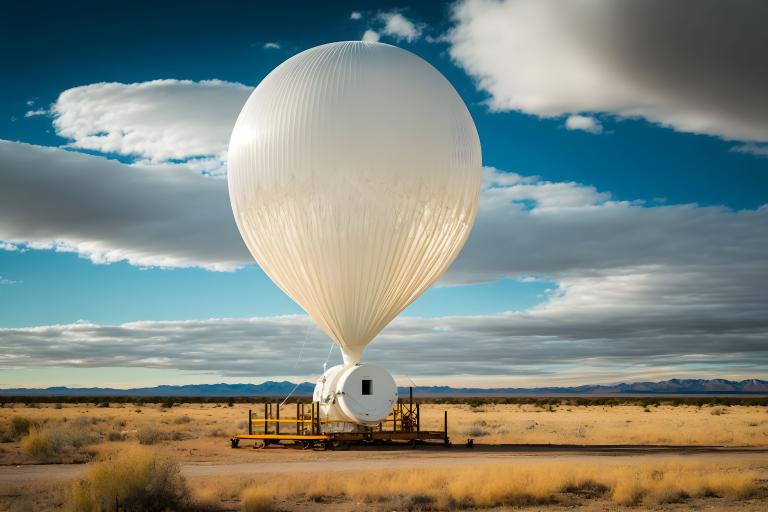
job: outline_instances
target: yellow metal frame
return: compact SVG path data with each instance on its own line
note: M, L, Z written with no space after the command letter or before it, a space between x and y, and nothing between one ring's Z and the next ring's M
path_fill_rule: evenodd
M344 424L357 425L353 422L320 419L319 403L311 403L311 410L308 414L303 403L296 403L296 418L280 418L279 404L275 411L276 417L272 417L272 403L264 403L264 418L253 417L253 411L249 410L249 428L247 434L238 434L231 437L232 448L237 448L240 440L264 441L262 445L278 444L282 441L292 441L300 443L306 447L318 445L324 447L340 442L367 442L408 441L418 443L428 440L442 440L445 446L451 445L447 434L447 410L444 414L444 431L424 431L420 429L419 412L419 404L414 404L412 397L408 402L399 401L392 413L376 427L364 432L322 432L321 424ZM296 432L280 433L280 424L294 425ZM264 432L254 432L254 426L263 428ZM269 425L275 425L274 433L270 431Z

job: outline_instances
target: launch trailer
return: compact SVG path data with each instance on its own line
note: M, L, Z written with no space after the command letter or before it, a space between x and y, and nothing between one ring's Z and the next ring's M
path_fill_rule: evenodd
M263 417L255 417L252 408L248 413L248 432L231 436L231 448L238 448L241 440L254 440L254 448L262 448L273 445L297 445L307 449L332 449L355 445L385 445L394 442L407 443L413 446L428 443L437 443L447 447L451 444L448 435L448 413L444 411L443 431L423 430L420 423L420 408L418 403L414 403L411 390L409 402L399 399L388 418L371 427L347 421L328 420L321 418L319 403L296 403L282 407L283 415L279 403L264 402L263 407ZM295 416L285 417L285 410L295 407Z

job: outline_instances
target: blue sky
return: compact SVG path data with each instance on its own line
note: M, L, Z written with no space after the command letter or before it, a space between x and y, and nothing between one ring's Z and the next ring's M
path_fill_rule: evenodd
M5 71L0 102L0 182L0 268L0 386L111 385L110 376L120 372L119 385L308 378L321 366L329 342L317 331L299 371L293 365L307 327L301 310L235 248L196 229L194 243L174 245L160 232L143 236L139 216L109 209L122 184L101 178L135 167L147 172L221 173L218 139L199 137L211 147L192 154L171 137L165 149L156 140L177 122L227 128L230 110L279 63L298 52L325 42L376 37L422 56L448 78L468 105L479 131L488 186L478 224L465 251L443 281L410 306L370 349L369 356L422 383L468 383L493 386L651 379L681 376L744 378L766 376L765 265L768 119L757 61L731 64L727 56L766 46L766 37L733 20L760 17L741 8L689 30L695 44L700 31L733 43L720 58L697 52L682 72L674 59L687 53L655 21L685 16L686 1L668 11L652 1L636 25L656 42L638 43L618 29L617 55L606 55L605 41L592 41L587 11L585 26L571 26L567 16L543 1L535 32L517 2L470 1L453 4L418 2L247 3L204 4L135 2L126 10L94 1L71 6L31 2L8 5L0 25L0 63ZM136 344L169 355L193 346L204 355L210 342L241 362L212 361L208 367L193 358L132 354ZM128 100L152 109L151 122L95 116L96 101L120 113ZM440 344L436 363L428 369L391 350L411 340L419 350L416 360L434 357L429 343ZM162 196L141 195L141 188L126 188L125 204L146 205L146 217ZM210 98L210 111L226 114L186 119L185 93L193 110ZM668 61L649 63L646 53L662 42L670 46ZM244 323L233 342L217 319ZM106 348L99 357L89 357L87 347L101 339ZM563 46L547 33L571 33L574 43ZM94 133L118 138L111 146L87 138ZM621 30L630 15L616 8L614 25ZM281 314L288 324L278 337L270 328ZM134 253L124 247L134 236L147 243ZM183 334L155 344L170 325ZM253 362L239 347L254 342ZM184 322L204 322L204 327L187 332ZM220 192L210 203L225 213ZM163 103L164 94L175 94L180 104ZM736 25L742 27L743 39L730 37ZM711 72L713 92L700 78ZM468 343L483 357L467 357ZM98 204L87 203L95 194L105 196ZM84 134L91 121L103 127ZM523 46L511 33L528 37ZM131 323L146 322L139 334Z

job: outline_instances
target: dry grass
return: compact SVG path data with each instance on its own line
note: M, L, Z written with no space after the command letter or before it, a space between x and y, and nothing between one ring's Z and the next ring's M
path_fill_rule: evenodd
M602 499L620 505L658 505L685 501L695 498L722 497L732 502L752 496L759 491L756 472L744 467L668 461L654 464L582 464L573 462L493 465L455 468L433 468L292 475L291 479L283 476L264 476L253 482L232 479L211 481L196 486L195 500L221 507L231 504L241 487L240 506L247 511L265 511L281 508L275 504L325 503L329 502L377 504L385 510L441 510L573 503L574 499Z
M635 445L768 446L768 408L762 406L702 407L683 405L675 407L670 405L650 406L647 413L642 406L625 405L613 406L569 406L565 405L541 407L512 404L486 404L479 408L463 405L436 405L422 406L422 429L442 429L442 411L447 409L449 418L449 433L454 442L460 442L469 437L479 437L479 442L491 444L566 444L589 445Z
M181 477L179 465L170 459L159 456L147 450L132 449L114 458L97 464L89 469L85 480L74 482L68 508L74 512L107 511L114 510L158 512L166 510L177 510L186 506L189 493L185 480Z
M12 442L17 440L28 432L31 426L30 420L21 416L13 416L6 422L0 424L0 442Z
M486 444L682 445L768 446L768 408L759 406L650 406L645 413L643 407L630 405L606 406L547 405L487 404L474 408L467 405L424 404L421 408L423 429L442 429L443 410L448 410L450 435L454 443L462 443L468 436ZM37 461L45 450L22 449L20 442L32 426L53 429L57 439L69 437L61 433L71 429L85 435L83 439L58 444L69 448L55 451L47 460L51 462L84 461L144 442L162 451L173 452L183 460L229 460L234 457L245 458L242 454L233 454L226 437L237 432L244 432L248 409L253 408L257 419L262 409L255 405L239 404L229 407L212 404L179 404L170 408L155 404L144 404L139 407L127 404L111 404L110 408L66 403L27 407L18 405L0 408L0 464L15 464Z
M69 423L51 422L40 425L33 425L26 436L21 439L20 448L21 453L37 461L44 461L59 460L63 457L75 455L82 449L95 441L94 436L80 424L87 423L82 421Z
M240 496L241 508L244 512L270 512L275 510L273 495L268 490L261 486L250 486L243 490Z

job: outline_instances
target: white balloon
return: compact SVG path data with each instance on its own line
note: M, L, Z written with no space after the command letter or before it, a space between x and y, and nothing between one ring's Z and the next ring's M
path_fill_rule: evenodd
M288 59L269 74L252 93L236 121L228 152L228 180L231 203L238 228L249 250L264 272L311 316L318 326L341 347L346 364L359 363L363 349L385 326L438 279L458 255L473 225L480 191L481 149L475 126L464 103L449 82L428 63L406 50L380 43L342 42L315 47Z

